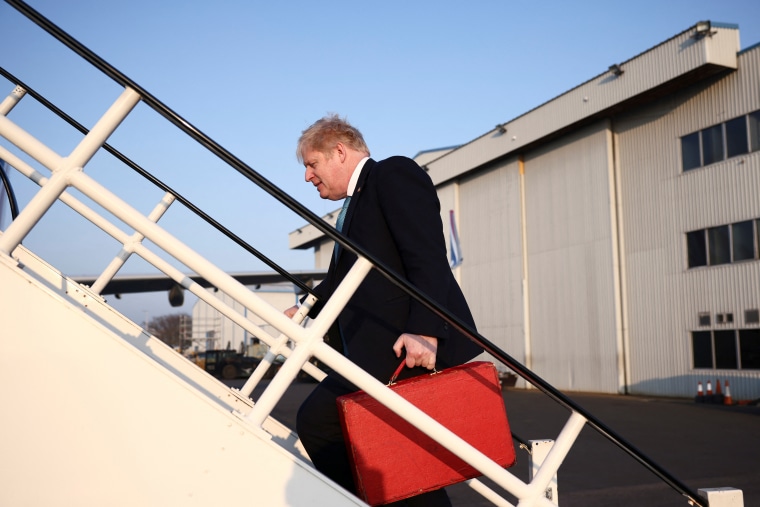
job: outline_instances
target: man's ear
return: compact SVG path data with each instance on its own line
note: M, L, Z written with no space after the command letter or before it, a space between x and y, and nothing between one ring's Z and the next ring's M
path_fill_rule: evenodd
M335 147L337 154L341 163L345 162L346 159L348 154L345 146L342 142L338 142Z

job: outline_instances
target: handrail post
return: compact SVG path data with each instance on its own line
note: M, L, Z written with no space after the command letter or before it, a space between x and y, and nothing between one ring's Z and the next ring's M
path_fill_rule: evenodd
M536 497L540 497L544 495L547 488L552 481L559 468L572 447L585 424L586 420L579 412L572 412L551 449L546 456L538 470L533 476L530 485L532 496Z
M124 243L122 249L101 274L91 287L92 292L100 294L105 287L112 279L134 252L135 246L143 241L144 235L139 232L135 232L129 239L129 241ZM152 222L157 223L175 200L173 194L167 192L148 217Z
M22 87L17 85L14 89L3 101L0 105L0 115L6 116L18 103L26 94L28 92Z
M314 325L309 328L305 339L297 339L295 348L274 377L247 417L254 424L261 426L266 418L292 382L300 370L320 345L325 345L323 338L351 297L372 268L372 264L365 258L359 257L320 312L319 316L314 321Z
M530 440L529 467L529 481L532 482L535 476L540 469L545 460L547 455L553 447L554 441L550 439L545 439L541 440ZM558 485L556 471L549 485L544 491L544 496L558 506Z
M275 342L269 348L267 352L240 390L240 393L244 396L249 396L258 384L264 377L266 373L281 350L287 343L289 339L286 334L281 333ZM304 301L292 318L293 322L300 325L306 317L316 301L316 297L310 294Z
M24 239L65 190L68 186L70 173L82 170L72 166L55 172L45 185L40 189L8 227L0 240L0 252L9 255Z

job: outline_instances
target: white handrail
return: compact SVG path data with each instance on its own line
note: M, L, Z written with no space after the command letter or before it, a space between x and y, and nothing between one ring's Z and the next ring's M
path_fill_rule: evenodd
M27 92L24 88L20 86L16 86L14 90L0 103L0 115L7 115L20 101L25 96Z

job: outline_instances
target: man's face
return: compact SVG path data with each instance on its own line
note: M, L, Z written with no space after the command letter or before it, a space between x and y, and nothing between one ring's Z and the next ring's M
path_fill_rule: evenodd
M302 154L305 168L305 180L313 184L319 192L321 199L338 200L345 198L347 194L348 182L344 165L341 161L345 160L339 148L334 148L328 155L316 150L311 149L307 150Z

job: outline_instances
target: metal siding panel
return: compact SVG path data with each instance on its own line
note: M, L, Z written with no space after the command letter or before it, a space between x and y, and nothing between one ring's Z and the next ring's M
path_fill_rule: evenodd
M464 259L461 269L462 288L473 312L476 324L480 333L519 361L524 361L523 305L522 298L522 255L519 169L516 161L508 163L460 181L459 197L460 203L459 230Z
M608 131L603 123L556 142L526 157L526 212L528 241L532 362L534 371L560 389L617 393L618 387L616 321L610 209Z
M638 394L690 397L696 394L697 381L730 379L733 399L760 396L759 371L719 370L696 370L692 368L691 331L711 329L698 327L698 312L717 312L734 312L736 322L727 329L742 327L744 309L760 307L760 261L693 269L687 268L686 232L760 217L760 152L736 157L685 173L681 172L680 137L759 109L760 48L739 55L739 71L710 82L697 85L619 119L616 126L620 141L618 147L621 169L628 326L630 340L631 392Z

